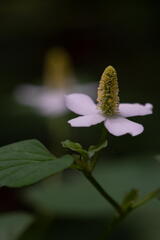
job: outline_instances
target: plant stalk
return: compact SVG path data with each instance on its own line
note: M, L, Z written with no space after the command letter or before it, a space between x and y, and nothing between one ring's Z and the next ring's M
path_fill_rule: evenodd
M113 208L117 211L118 215L122 216L123 215L123 211L121 207L118 202L111 197L101 186L93 176L92 174L87 172L88 173L84 172L83 173L84 175L88 180L96 189L105 199L105 200L111 204Z

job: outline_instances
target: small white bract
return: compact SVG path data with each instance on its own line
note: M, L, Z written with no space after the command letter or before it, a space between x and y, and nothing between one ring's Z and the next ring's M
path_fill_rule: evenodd
M65 97L66 107L77 114L82 115L82 116L73 119L68 121L69 124L73 127L89 127L97 124L104 121L104 124L110 133L116 136L120 136L128 133L134 136L138 135L143 132L144 129L142 125L132 121L126 119L126 117L141 116L152 114L152 108L153 108L152 104L148 103L144 105L136 103L132 104L127 103L123 103L119 104L118 113L115 114L111 116L104 115L101 110L97 108L97 106L88 95L82 94L74 93L76 94L71 94Z

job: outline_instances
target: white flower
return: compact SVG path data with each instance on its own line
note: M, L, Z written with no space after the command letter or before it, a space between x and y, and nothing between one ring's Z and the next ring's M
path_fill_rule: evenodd
M97 92L94 92L95 88L95 83L89 83L85 84L76 84L72 85L69 89L59 88L54 88L54 89L44 86L29 85L24 85L18 86L14 93L14 95L18 103L28 106L33 107L36 111L42 115L47 116L58 116L63 115L67 112L67 108L66 108L64 99L64 95L71 93L75 91L79 92L83 91L86 93L90 94L91 96L95 96Z
M96 83L89 83L81 84L77 83L77 79L75 78L73 70L72 63L70 56L66 50L62 48L56 47L49 50L45 57L43 84L38 86L29 84L21 85L17 87L14 93L16 99L18 103L32 107L40 114L46 116L50 116L54 117L62 115L66 113L67 109L64 102L64 95L75 92L83 92L92 96L96 95L95 88Z
M68 121L71 126L74 127L89 127L93 125L95 125L101 122L104 122L105 127L107 128L110 133L116 136L120 136L128 133L132 135L133 136L135 136L143 132L144 129L142 125L138 123L129 120L125 117L142 116L152 114L152 104L148 103L144 105L136 103L132 104L127 103L123 103L119 104L117 113L111 116L108 116L102 113L102 112L93 101L90 97L84 94L80 94L76 93L65 96L66 107L77 114L82 115L78 117Z

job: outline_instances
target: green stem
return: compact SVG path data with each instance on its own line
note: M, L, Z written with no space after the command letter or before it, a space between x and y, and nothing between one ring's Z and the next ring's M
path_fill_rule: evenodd
M160 195L160 189L158 189L156 190L152 192L151 192L142 199L134 204L132 206L133 209L137 208L147 203L151 200L159 196L157 195Z
M110 224L108 225L107 223L107 227L99 239L100 240L104 240L108 239L108 238L113 231L122 220L123 222L123 219L127 216L125 215L121 215L121 216L119 215L118 217L114 217Z
M96 189L105 199L106 200L111 204L113 208L117 211L118 215L121 215L119 216L123 215L123 211L121 207L118 202L111 197L101 186L92 175L93 174L86 172L88 173L84 172L83 173L84 175L88 180Z
M100 240L106 240L107 238L116 227L119 223L120 223L134 210L139 207L144 205L150 201L151 200L158 196L160 193L160 189L158 189L154 191L145 196L143 199L132 205L132 208L128 211L124 212L124 214L123 215L119 215L118 217L113 218L112 222L109 224L106 230L101 237Z

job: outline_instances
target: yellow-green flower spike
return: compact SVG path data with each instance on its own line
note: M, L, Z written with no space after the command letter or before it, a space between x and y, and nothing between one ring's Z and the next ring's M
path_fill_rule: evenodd
M44 86L45 84L48 88L53 89L55 88L64 89L68 88L74 84L74 79L75 79L73 71L71 58L67 51L65 49L57 47L54 48L49 50L45 57L44 75L43 80L44 78Z
M109 67L106 67L101 77L98 89L98 95L97 100L98 104L98 108L101 109L101 110L103 114L111 116L118 112L119 100L118 92L119 93L117 74L116 71L112 66L107 66Z

